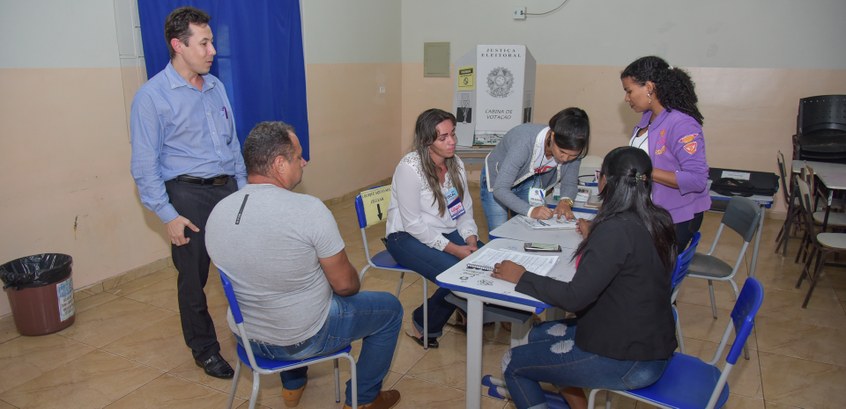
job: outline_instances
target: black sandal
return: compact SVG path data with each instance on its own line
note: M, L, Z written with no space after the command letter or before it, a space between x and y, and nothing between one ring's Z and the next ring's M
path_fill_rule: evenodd
M423 336L418 337L412 333L406 332L405 334L416 342L422 347L424 345ZM428 337L428 348L435 349L439 347L438 339L435 337Z

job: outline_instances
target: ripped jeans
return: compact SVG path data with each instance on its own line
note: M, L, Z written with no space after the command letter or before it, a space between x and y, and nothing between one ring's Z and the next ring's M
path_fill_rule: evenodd
M581 350L574 343L576 329L575 320L543 322L530 331L527 344L513 348L503 356L503 372L508 391L518 409L547 409L547 402L539 382L546 382L562 387L602 388L615 389L634 389L647 386L658 380L666 367L667 360L641 361L621 361Z

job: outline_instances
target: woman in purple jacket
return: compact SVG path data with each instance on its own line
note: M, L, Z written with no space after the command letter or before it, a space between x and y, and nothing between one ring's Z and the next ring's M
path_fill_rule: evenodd
M669 211L675 225L678 251L685 249L693 235L701 226L704 211L710 208L711 202L708 187L708 171L702 127L703 117L696 105L698 101L691 78L684 70L670 66L667 62L656 56L641 57L628 65L620 76L625 94L625 100L635 112L642 113L642 118L634 129L629 145L645 150L653 162L652 177L655 183L652 192L653 202Z

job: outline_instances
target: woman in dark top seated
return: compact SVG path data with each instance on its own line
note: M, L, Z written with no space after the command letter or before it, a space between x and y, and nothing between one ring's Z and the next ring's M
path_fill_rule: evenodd
M558 386L571 408L582 408L587 405L582 388L634 389L648 386L660 377L677 344L674 332L674 320L670 305L670 277L676 255L674 225L668 212L654 205L650 197L652 164L647 154L638 148L622 147L609 152L602 165L599 186L603 203L591 225L581 224L579 231L585 237L573 255L578 267L572 281L568 283L537 275L510 261L495 264L493 277L516 283L516 290L563 309L576 313L577 319L541 323L530 331L527 344L513 348L503 357L504 377L510 394L517 408L543 409L548 407L539 382L547 382Z

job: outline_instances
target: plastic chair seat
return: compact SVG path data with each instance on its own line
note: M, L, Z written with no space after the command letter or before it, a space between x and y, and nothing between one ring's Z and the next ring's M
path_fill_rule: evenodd
M733 267L724 261L716 257L703 254L695 254L689 266L689 275L704 278L721 278L726 277L732 274Z
M833 212L829 212L828 220L826 224L827 228L834 227L846 227L846 213L840 213L831 211ZM825 211L815 211L813 214L813 219L816 224L822 225L825 220Z
M720 369L695 357L683 354L675 353L671 359L661 378L656 383L644 388L622 392L621 395L636 396L657 406L697 409L706 407L713 391L721 375ZM726 384L715 407L722 407L728 399L730 387Z
M327 355L321 355L301 360L273 360L262 357L258 355L253 355L258 368L253 368L249 361L246 350L241 344L237 344L237 353L240 360L244 365L254 370L259 369L265 371L276 371L297 365L302 366L319 361L324 360L328 357L335 360L334 356L340 354L349 354L351 351L351 344L342 349Z
M830 233L821 233L817 234L817 239L820 245L834 249L839 250L846 250L846 233Z
M398 263L397 263L391 255L387 250L383 250L378 253L371 258L371 262L379 269L385 269L403 271L410 271Z

